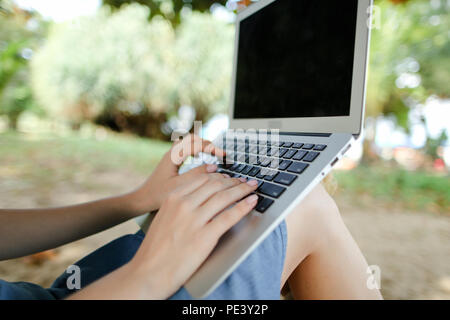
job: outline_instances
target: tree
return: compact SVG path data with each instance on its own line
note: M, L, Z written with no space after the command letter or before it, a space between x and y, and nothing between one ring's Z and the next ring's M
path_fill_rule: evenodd
M2 2L0 9L0 42L0 115L6 115L8 119L10 129L16 130L18 121L21 114L26 111L33 111L41 114L41 110L34 104L29 83L29 73L28 62L35 48L45 32L44 26L39 20L38 16L26 11L20 9L8 2Z
M70 120L73 126L77 127L84 119L93 121L101 115L108 114L116 119L121 130L128 126L119 118L127 114L133 115L149 112L155 114L169 111L173 105L171 81L174 77L172 72L173 56L170 49L174 40L174 33L169 23L162 19L153 19L150 23L147 21L148 9L138 5L130 5L112 14L104 7L96 16L79 18L74 21L52 26L45 44L35 55L32 61L32 84L37 100L53 116Z
M393 116L399 126L408 132L410 125L410 110L425 102L430 96L434 95L444 98L450 96L450 72L450 44L447 33L450 28L449 7L442 1L433 2L428 0L405 1L379 0L374 3L379 7L377 12L381 18L380 27L372 30L366 109L366 115L370 117L387 116ZM372 142L370 140L366 150ZM422 122L426 118L422 117Z
M198 120L205 120L211 115L219 112L226 113L229 102L229 90L231 78L234 30L233 26L217 20L210 15L197 13L192 13L178 26L174 51L177 61L175 72L178 81L176 85L179 105L190 105L195 108Z
M149 19L159 15L168 20L175 26L179 24L181 20L181 13L184 7L197 11L203 12L209 10L212 4L218 4L225 5L228 0L103 0L104 4L113 8L120 8L123 4L136 3L146 6L150 9L149 14Z
M163 137L160 130L161 124L182 105L188 104L195 108L200 119L205 120L213 111L226 111L231 66L233 27L216 19L209 14L193 13L184 16L176 33L168 21L158 17L148 21L149 8L133 3L113 12L103 7L96 16L79 18L72 22L56 25L51 28L46 44L35 55L32 62L32 82L35 95L39 102L53 116L69 120L75 128L83 121L89 120L104 124L121 131L127 130L144 136Z
M426 0L408 1L385 1L381 0L374 3L379 6L381 18L381 26L372 30L371 52L368 83L367 112L368 116L376 116L380 114L392 114L397 118L398 124L406 129L408 128L407 115L410 108L408 104L411 100L422 102L431 95L450 97L450 87L446 84L450 83L450 44L447 33L450 27L449 9L443 4L437 8L433 8L430 1ZM389 2L400 2L405 4L394 5Z

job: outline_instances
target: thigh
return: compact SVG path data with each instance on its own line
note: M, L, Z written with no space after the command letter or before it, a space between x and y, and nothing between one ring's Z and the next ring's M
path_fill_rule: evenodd
M261 299L268 300L280 299L280 287L282 274L286 251L286 223L283 221L239 266L221 285L208 296L204 299L221 300L225 299L236 300L257 300ZM182 287L169 299L178 300L192 299L188 292Z
M323 243L326 239L329 229L339 216L339 212L333 200L321 184L318 184L293 211L286 219L287 229L287 245L286 256L282 276L281 284L284 285L292 273L302 261L303 261Z

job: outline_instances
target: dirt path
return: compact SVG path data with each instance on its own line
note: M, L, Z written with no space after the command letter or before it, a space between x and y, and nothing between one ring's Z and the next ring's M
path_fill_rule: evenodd
M450 217L423 213L413 213L358 210L341 204L341 210L344 220L370 264L377 265L381 268L381 283L383 295L387 299L450 299Z
M354 208L338 200L344 219L369 262L381 267L382 275L382 292L386 299L450 299L450 217L424 213L410 213L379 211ZM60 205L91 200L129 190L139 184L145 178L129 172L101 173L95 177L96 190L86 190L77 183L59 182L58 187L50 191L43 188L31 188L20 184L19 180L8 179L0 181L0 201L3 207L27 207ZM137 225L131 221L96 235L59 248L55 257L39 266L27 264L23 258L0 262L0 278L9 281L28 281L47 286L71 264L93 250L121 235L137 231Z

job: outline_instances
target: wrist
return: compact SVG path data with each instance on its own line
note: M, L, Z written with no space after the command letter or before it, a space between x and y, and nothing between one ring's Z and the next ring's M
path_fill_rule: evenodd
M122 210L128 218L134 218L138 216L142 215L151 211L147 205L142 201L143 197L142 195L142 191L138 189L129 193L122 195L118 197L119 205ZM147 204L149 199L147 197Z
M163 300L168 298L170 294L166 292L170 285L164 282L164 280L166 277L161 273L162 268L152 267L149 261L142 263L135 257L125 266L128 274L132 277L132 281L137 282L139 287L139 294L142 299L159 300Z

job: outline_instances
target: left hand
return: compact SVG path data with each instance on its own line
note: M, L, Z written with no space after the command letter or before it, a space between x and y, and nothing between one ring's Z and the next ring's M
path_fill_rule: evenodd
M173 190L191 182L195 175L216 172L217 165L203 165L181 175L178 174L179 168L188 157L195 156L200 152L208 153L222 158L225 154L223 150L214 146L211 141L204 140L195 135L189 134L179 141L175 142L171 148L164 156L152 174L141 187L132 193L131 201L135 211L141 214L159 209L162 203Z

